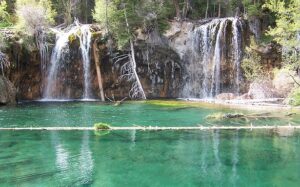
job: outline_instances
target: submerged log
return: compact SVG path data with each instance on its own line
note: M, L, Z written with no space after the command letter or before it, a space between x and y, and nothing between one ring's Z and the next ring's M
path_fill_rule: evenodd
M208 115L206 118L206 119L211 120L216 120L233 119L246 119L244 120L253 119L264 119L281 118L285 118L293 116L295 114L288 114L280 116L277 115L275 116L270 113L266 113L252 114L232 113L213 113L215 114Z

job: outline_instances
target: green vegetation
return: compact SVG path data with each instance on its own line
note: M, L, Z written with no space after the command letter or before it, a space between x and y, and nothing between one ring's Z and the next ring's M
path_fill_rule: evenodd
M108 130L112 127L111 126L105 123L98 123L94 124L95 131L96 130Z
M97 0L95 6L95 11L93 15L94 19L98 22L110 32L117 41L119 48L123 48L127 44L129 40L135 32L137 28L142 28L143 32L147 32L151 29L158 29L159 31L163 31L168 28L167 19L171 12L169 6L170 8L170 3L158 1L146 1L138 3L132 0L122 1L117 0L111 1L101 0Z
M300 10L300 0L292 0L288 1L280 0L268 0L264 6L274 12L276 16L276 26L269 29L268 34L273 37L276 42L283 46L283 53L282 53L284 61L286 65L292 65L296 69L300 69Z
M263 73L263 67L261 63L261 56L255 50L257 47L256 41L255 41L253 37L252 36L250 46L245 48L245 55L242 62L242 68L244 72L244 74L247 80L252 81L256 80L262 77Z
M1 1L0 4L0 28L3 28L8 27L12 25L11 18L10 14L9 14L7 5L6 1Z
M241 113L226 114L224 113L214 113L212 114L207 116L206 119L211 120L219 120L230 119L237 118L241 118L245 117L245 115Z
M300 104L300 88L297 88L293 90L287 99L288 104L295 106L299 106Z
M56 13L52 8L52 2L49 0L17 0L16 3L16 18L17 16L16 28L23 33L24 33L28 35L33 35L37 33L38 31L46 28L55 23L54 18L56 14Z

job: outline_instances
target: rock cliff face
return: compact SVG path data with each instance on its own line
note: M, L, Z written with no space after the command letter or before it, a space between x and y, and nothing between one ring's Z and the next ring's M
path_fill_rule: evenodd
M0 105L12 104L16 103L16 90L11 82L6 78L2 76L0 76Z
M165 35L168 39L170 47L179 54L185 70L184 91L181 93L182 97L205 98L211 98L221 93L231 92L232 93L239 94L246 91L241 65L244 49L248 42L249 36L249 30L247 22L239 18L222 18L220 19L211 19L194 22L174 22L170 30Z
M167 98L190 97L199 98L212 97L224 93L231 93L235 95L241 95L248 92L250 84L245 81L241 67L241 62L243 55L243 48L248 45L248 41L251 30L248 25L247 21L236 18L226 18L222 19L204 20L197 21L171 22L171 28L161 37L156 30L148 35L143 34L140 30L135 44L137 67L137 72L144 89L147 98ZM18 90L17 97L21 100L33 100L42 99L47 81L46 77L48 72L41 66L46 66L46 70L50 65L50 61L46 64L42 64L38 50L28 51L17 42L12 42L12 46L7 53L14 65L14 69L9 72L9 78ZM83 73L84 69L78 39L73 38L65 55L66 60L62 61L53 93L57 98L64 99L81 99L84 91L84 77ZM113 51L112 55L108 55L107 49L102 49L100 63L104 92L107 97L123 98L128 97L132 84L130 81L121 79L121 68L125 61L116 62L115 56L128 53L128 51ZM90 73L91 97L96 99L100 98L97 75L95 65L94 57L91 48L90 59ZM270 50L266 52L262 51L263 55L262 59L267 68L271 70L273 66L277 66L278 56ZM55 43L55 38L53 35L49 47L49 58Z
M144 43L141 43L135 46L136 50L137 72L138 74L147 98L173 98L179 96L180 89L182 85L182 69L178 55L170 49L162 46L148 45ZM121 68L125 61L116 62L107 56L102 59L101 66L103 81L104 92L107 97L112 97L121 98L128 97L128 95L132 85L132 82L122 79ZM93 81L94 92L98 97L100 96L98 92L96 75Z
M135 46L136 51L137 71L141 80L143 87L148 98L170 98L179 97L180 90L182 86L182 67L179 56L167 46L152 44L148 44L142 41ZM28 52L19 46L10 50L10 60L16 64L15 68L10 73L10 79L16 87L18 91L17 96L19 100L36 100L43 99L43 94L47 80L45 75L48 72L43 72L41 67L39 53L35 51ZM58 98L65 99L81 99L83 94L83 81L84 83L82 59L77 41L71 43L69 52L63 65L60 69L58 76L58 81L55 88L54 93ZM121 79L121 68L125 61L115 62L116 60L109 57L104 50L102 52L100 64L103 81L104 92L107 97L123 98L127 97L131 88L132 82ZM92 98L100 98L96 70L93 56L91 52L91 94ZM124 51L119 54L128 52Z

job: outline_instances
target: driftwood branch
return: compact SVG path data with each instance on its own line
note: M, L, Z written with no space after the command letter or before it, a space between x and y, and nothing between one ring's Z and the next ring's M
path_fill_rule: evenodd
M289 73L288 72L289 75L298 86L300 86L300 83L297 82L294 76Z

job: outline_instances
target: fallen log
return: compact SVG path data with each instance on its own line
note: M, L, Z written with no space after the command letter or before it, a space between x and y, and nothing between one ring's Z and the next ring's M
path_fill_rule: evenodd
M109 127L109 129L98 129L94 127L33 127L25 128L27 127L13 128L0 128L0 131L95 131L93 130L105 131L109 130L110 131L128 131L132 130L143 131L170 131L193 130L197 131L216 130L266 130L287 129L300 129L300 126L284 125L286 126L254 126L250 125L252 126L205 126L183 127L171 127L145 126L123 127Z

